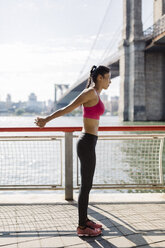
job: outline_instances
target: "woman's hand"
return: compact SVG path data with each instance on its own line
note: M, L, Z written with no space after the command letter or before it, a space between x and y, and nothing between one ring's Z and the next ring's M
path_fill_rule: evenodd
M41 128L43 128L46 124L47 123L45 118L42 118L38 117L36 118L34 123Z

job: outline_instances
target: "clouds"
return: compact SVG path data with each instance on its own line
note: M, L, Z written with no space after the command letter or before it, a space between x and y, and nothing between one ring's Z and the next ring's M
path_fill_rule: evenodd
M113 53L118 48L118 43L121 38L120 28L122 27L122 0L112 0L109 13L105 17L104 24L97 38L99 28L110 0L0 0L0 81L4 83L0 91L2 101L7 93L11 93L14 100L20 100L27 99L27 97L33 90L38 96L38 100L46 100L49 98L53 99L54 95L54 83L65 83L72 84L76 81L83 66L89 55L89 60L85 65L84 75L93 64L101 63L103 59ZM114 94L118 93L118 85L116 80L110 91ZM90 51L94 41L95 45L91 53Z
M48 73L53 69L52 67L57 68L62 66L67 67L73 65L79 64L79 67L87 56L89 51L88 47L94 42L95 36L82 36L78 35L74 37L61 38L50 40L47 45L37 44L27 44L22 42L18 42L11 44L0 44L0 55L1 53L0 62L0 67L1 72L39 72L43 73L44 68ZM102 55L104 48L100 45L94 51L92 56L91 54L91 58L95 59ZM100 38L105 41L104 42L109 40L110 34L105 35Z
M53 99L54 95L54 83L64 83L73 84L77 80L80 70L82 64L85 60L88 54L88 44L93 42L94 36L88 37L76 36L73 43L71 38L65 39L56 39L56 44L47 46L41 45L19 43L11 44L1 44L0 47L0 74L1 82L3 82L3 89L1 89L1 100L4 99L7 93L11 93L13 97L13 100L20 100L27 99L27 96L33 91L38 95L39 99L47 100L49 98ZM95 50L91 59L94 63L96 57L100 57L102 49Z
M83 0L17 0L1 0L0 5L0 34L1 32L0 40L1 44L3 42L7 43L11 42L40 43L44 44L50 39L69 37L73 37L76 35L95 35L103 18L107 7L110 0L91 0L89 1ZM103 33L113 32L113 31L120 21L121 24L121 15L117 17L113 10L113 4L112 8L106 17L105 22L102 28ZM122 14L122 5L121 8L118 8L118 13L121 12ZM115 25L109 28L113 21L115 21ZM119 7L122 0L118 0ZM114 0L111 2L115 4Z

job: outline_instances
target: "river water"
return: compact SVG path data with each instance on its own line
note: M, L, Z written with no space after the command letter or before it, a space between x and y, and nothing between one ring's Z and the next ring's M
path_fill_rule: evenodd
M102 183L100 179L102 175L102 179L104 182L109 181L113 181L113 169L115 174L120 168L121 170L120 166L115 164L114 167L111 168L112 174L108 176L109 168L106 166L108 158L105 158L106 154L106 150L103 143L101 146L101 140L99 146L102 150L100 156L98 151L98 167L95 173L95 178L94 182L98 183ZM22 117L16 116L0 116L0 127L35 127L34 120L37 116L20 116ZM121 122L117 116L102 116L100 119L100 126L113 126L146 125L164 125L165 122ZM82 126L83 121L81 116L72 117L74 116L63 116L53 120L47 124L47 126L54 127L61 127L70 126L74 127ZM1 182L3 182L4 177L5 179L4 181L7 185L6 177L9 177L9 183L11 183L11 179L18 177L21 183L21 178L18 174L24 173L21 166L18 166L16 172L9 173L10 169L7 164L3 175L3 170L1 167ZM103 193L131 192L163 192L163 190L152 190L154 189L146 190L139 190L141 189L136 190L116 189L96 190L92 189L91 193L96 193L98 192ZM18 133L0 133L0 137L5 135L9 136L14 135L48 135L48 133L22 133L24 134ZM46 174L41 166L40 170L38 166L37 174L40 176L40 180L46 182L46 175L50 178L50 174ZM132 167L128 167L128 169L125 173L123 169L121 176L119 173L117 176L126 179L128 176L128 171ZM28 167L31 166L31 170L33 175L33 169L35 164L29 162ZM1 194L5 194L10 193L14 194L14 191L10 192L5 190L5 192L1 191ZM116 147L114 151L117 152L117 148L120 144L115 143L114 147ZM163 154L163 167L165 167L165 157ZM100 135L104 133L108 134L113 133L111 132L99 132ZM76 180L76 170L74 173L74 185ZM122 134L127 132L113 132L115 134ZM54 191L57 193L65 193L62 191ZM22 193L28 193L31 191L22 191ZM51 191L42 191L42 193L48 193ZM11 163L11 157L7 162ZM108 142L105 147L108 148ZM12 153L12 159L15 159ZM100 164L104 166L99 168ZM25 177L22 177L22 180L25 180ZM112 164L116 162L111 161ZM60 135L62 133L56 133ZM74 134L79 134L78 132ZM151 131L147 133L152 133ZM105 156L103 155L105 151ZM22 181L23 184L25 181ZM75 143L74 148L75 150ZM133 142L132 145L133 148ZM45 177L42 176L45 175ZM143 133L145 132L140 132ZM23 142L22 145L23 147ZM53 170L52 173L53 175Z

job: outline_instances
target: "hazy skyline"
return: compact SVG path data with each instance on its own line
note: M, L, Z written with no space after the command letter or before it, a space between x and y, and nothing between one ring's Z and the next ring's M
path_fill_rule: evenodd
M101 63L104 58L115 52L121 39L122 17L122 0L38 0L0 0L0 79L1 85L0 96L0 100L5 101L7 93L12 94L12 101L27 100L28 95L33 91L37 96L39 101L46 101L49 99L54 100L54 84L63 83L73 85L78 78L92 46L93 48L90 58L86 64L82 75L88 72L93 64ZM152 18L153 0L143 0L143 17L144 29L152 25ZM119 95L119 77L113 80L111 85L107 92L110 96ZM100 26L102 22L102 29Z

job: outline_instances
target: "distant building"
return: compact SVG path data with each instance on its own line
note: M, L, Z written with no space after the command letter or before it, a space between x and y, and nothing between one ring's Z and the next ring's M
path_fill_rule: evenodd
M6 98L6 102L12 103L10 102L12 102L11 99L11 95L9 94L7 94Z
M6 102L4 102L0 101L0 114L3 114L8 112L6 105Z
M115 97L111 97L110 102L110 109L111 115L118 115L119 101L119 97L117 96L113 96Z
M47 106L45 101L37 101L37 95L36 97L35 93L31 93L28 98L28 101L23 101L25 102L20 101L16 102L12 102L12 99L10 94L7 94L6 99L6 101L0 101L0 115L9 115L14 114L19 115L29 113L43 114L47 114L53 112L54 106L54 101L50 100L48 100L48 102Z
M32 92L29 96L28 101L26 105L25 111L31 113L40 113L46 111L46 106L45 102L37 101L37 96L33 93Z
M37 96L33 93L32 92L29 96L29 102L37 102Z
M104 92L100 97L104 104L105 108L106 111L110 111L110 102L108 100L108 95Z
M48 102L47 108L47 112L50 113L54 111L54 101L53 101L49 99Z
M27 105L27 102L22 102L21 101L13 103L13 108L16 109L21 109L25 110Z
M11 95L9 94L7 94L6 99L6 107L8 112L13 112L12 102L11 97Z

